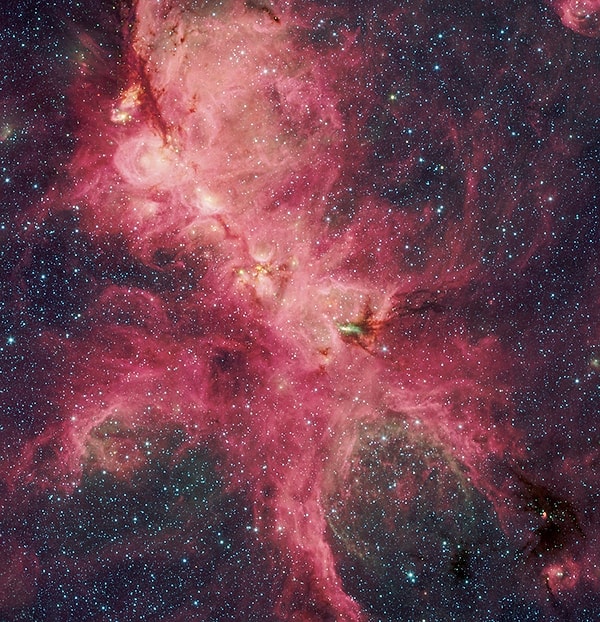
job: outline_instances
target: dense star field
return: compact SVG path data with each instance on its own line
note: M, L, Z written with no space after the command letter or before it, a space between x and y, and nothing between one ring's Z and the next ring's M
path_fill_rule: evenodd
M353 2L230 0L11 0L0 8L0 271L0 619L4 622L334 622L584 622L600 620L600 314L600 1L590 0Z

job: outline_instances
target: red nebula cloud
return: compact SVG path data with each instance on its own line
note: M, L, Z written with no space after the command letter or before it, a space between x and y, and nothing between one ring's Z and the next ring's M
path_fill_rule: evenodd
M486 135L487 114L476 109L461 118L435 119L431 129L443 158L455 201L442 225L438 199L424 197L416 210L400 210L353 177L369 158L361 118L375 109L369 96L357 100L351 84L356 73L368 74L368 49L358 46L355 32L341 29L332 49L309 42L311 15L285 3L268 8L230 1L217 8L186 8L167 1L137 1L127 16L118 80L106 90L89 67L73 89L80 127L66 185L47 195L36 219L42 223L58 204L73 206L82 231L98 246L99 265L117 263L125 256L147 276L144 283L106 282L83 315L84 330L67 338L48 334L70 373L50 396L60 413L24 445L6 481L15 495L23 484L72 494L85 474L104 472L125 483L155 457L172 451L161 429L182 429L186 440L172 457L175 462L187 449L207 443L222 457L221 472L228 491L243 491L251 510L254 532L290 562L276 598L275 614L283 620L366 620L357 596L345 589L330 531L334 526L358 530L355 515L344 515L342 485L360 495L358 487L345 479L363 459L366 443L389 445L369 431L402 421L410 433L397 433L406 450L425 454L422 470L404 478L391 468L395 483L388 497L403 507L396 520L415 510L410 504L436 473L460 492L435 499L436 511L449 513L482 497L508 533L532 507L558 511L555 523L576 530L578 522L565 501L540 502L544 493L513 474L514 464L526 461L524 435L514 423L511 387L516 381L502 339L487 330L485 313L473 311L473 290L484 287L487 232L514 215L520 200L533 201L530 219L538 225L511 265L521 270L546 243L552 220L544 201L562 192L549 181L546 195L532 199L534 182L525 178L493 206L484 192L490 149L507 158L499 138ZM10 591L0 608L26 604L34 592L38 570L34 556L15 543L8 557L21 586L0 568L0 594ZM557 596L576 587L582 575L573 561L559 560L541 569L537 581ZM421 174L420 146L391 154L381 175L401 186ZM590 2L557 5L564 24L585 35L599 8ZM411 124L412 101L398 102L388 122ZM524 527L514 541L535 550L541 527ZM466 575L466 554L454 552L455 575ZM329 515L334 497L341 506L339 523ZM373 486L371 493L379 504L383 494ZM340 538L351 550L352 534Z
M600 36L600 2L597 0L553 0L550 4L560 18L562 23L568 28L581 35L592 37L596 37Z

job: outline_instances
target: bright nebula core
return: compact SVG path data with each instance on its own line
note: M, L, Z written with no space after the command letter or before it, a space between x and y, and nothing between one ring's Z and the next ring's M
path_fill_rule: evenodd
M0 271L0 621L5 622L418 622L589 622L600 620L600 315L600 4L599 0L380 1L278 0L15 0L2 7L0 94Z

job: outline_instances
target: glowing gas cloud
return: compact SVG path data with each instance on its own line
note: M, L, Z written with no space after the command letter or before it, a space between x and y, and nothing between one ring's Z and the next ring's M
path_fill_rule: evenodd
M542 273L560 239L569 239L570 206L582 213L594 192L581 141L593 117L596 74L589 63L591 39L573 39L572 51L538 69L559 37L598 36L597 2L550 2L564 24L541 22L531 5L515 16L499 1L482 11L484 26L455 9L393 2L349 9L325 3L139 0L119 8L119 42L110 55L85 34L77 78L70 87L76 142L64 175L25 216L29 248L12 276L24 288L42 247L87 277L72 323L43 321L31 357L46 357L44 402L30 431L17 433L5 453L4 499L19 505L0 570L0 609L12 620L30 610L45 620L263 620L284 621L438 619L568 619L569 612L598 611L598 525L590 512L599 456L591 443L573 446L557 432L552 399L539 389L552 346L540 346L543 308L518 292L544 286ZM597 330L580 335L583 384L597 382ZM26 517L61 534L66 543L14 526ZM588 278L578 309L592 309L595 287ZM569 92L553 79L578 70ZM571 407L569 417L586 422L585 407ZM66 584L70 606L53 610ZM538 410L546 408L547 432L539 431ZM523 406L526 392L536 393L537 408ZM120 527L110 531L106 506ZM67 568L78 580L55 579ZM62 247L47 232L61 230Z

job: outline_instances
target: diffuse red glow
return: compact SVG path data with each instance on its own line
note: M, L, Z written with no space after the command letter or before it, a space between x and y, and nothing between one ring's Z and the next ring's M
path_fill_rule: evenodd
M594 37L600 36L600 2L597 0L550 0L548 3L560 18L563 24L577 33L585 36Z
M195 266L200 274L188 290L153 293L138 287L110 285L87 310L88 333L65 344L66 357L78 371L62 387L61 418L25 447L14 479L72 492L84 471L103 470L126 479L162 447L158 441L146 452L139 439L164 425L184 428L188 446L213 441L225 458L229 489L246 491L252 504L255 531L289 557L291 570L278 596L277 615L286 620L362 620L360 605L344 591L328 536L326 499L348 471L353 454L360 450L360 426L401 418L422 442L441 447L465 470L465 478L493 503L504 525L519 510L505 503L515 478L493 475L497 466L523 458L522 438L510 422L509 377L498 338L475 331L466 319L447 314L471 284L478 283L486 205L480 198L486 162L483 150L467 143L483 122L476 111L462 126L449 123L437 131L452 160L462 160L462 212L438 228L435 202L427 199L419 210L401 212L379 197L344 189L365 157L364 142L344 115L344 86L363 54L350 33L328 54L301 39L308 26L287 6L258 10L238 2L216 10L185 10L169 3L138 1L131 15L118 94L81 102L80 117L88 122L69 168L75 182L64 198L79 209L83 231L105 245L121 235L129 252L145 266L176 276ZM540 579L556 597L576 586L583 572L567 561L541 569ZM353 195L353 213L330 225L331 203L344 194ZM411 177L419 166L416 151L394 163L396 177ZM514 263L525 265L543 240L547 226ZM406 501L416 493L410 481L400 481L393 495ZM580 19L581 7L560 7L562 19ZM513 200L497 209L506 218L516 209ZM55 448L40 466L36 456L47 446ZM24 566L28 555L14 546L14 556ZM414 258L420 244L425 259Z

